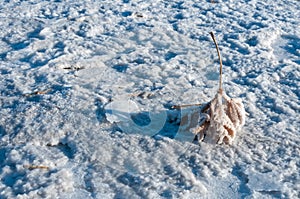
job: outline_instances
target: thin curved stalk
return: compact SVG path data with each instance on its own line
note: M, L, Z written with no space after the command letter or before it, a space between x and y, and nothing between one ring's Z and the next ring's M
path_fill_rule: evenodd
M179 109L193 106L200 106L203 104L199 103L197 104L193 104L179 105L174 105L170 108L175 109Z
M219 91L223 90L222 89L222 61L218 45L217 43L213 32L210 32L210 34L214 42L215 46L216 47L219 59L220 66L219 73L220 74L219 81Z

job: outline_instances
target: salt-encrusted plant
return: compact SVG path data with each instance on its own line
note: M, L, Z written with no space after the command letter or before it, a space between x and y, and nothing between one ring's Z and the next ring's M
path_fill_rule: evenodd
M214 98L209 102L205 104L200 106L200 114L199 121L197 127L190 129L195 135L195 139L199 141L199 142L203 141L212 143L223 144L221 143L231 144L236 136L236 132L245 124L245 120L246 114L241 98L230 98L225 92L222 87L222 62L220 52L214 34L211 32L210 34L213 40L216 47L219 59L220 64L220 68L219 70L220 74L219 81L219 88ZM182 106L174 106L174 108L182 108L190 105L184 105Z
M238 130L245 124L245 120L246 114L241 98L230 98L225 92L222 87L222 61L219 49L214 35L211 31L210 34L214 42L219 57L220 67L219 88L215 96L205 107L201 109L200 117L199 126L193 129L193 133L197 136L198 141L206 140L210 142L221 144L222 143L231 144L235 137Z

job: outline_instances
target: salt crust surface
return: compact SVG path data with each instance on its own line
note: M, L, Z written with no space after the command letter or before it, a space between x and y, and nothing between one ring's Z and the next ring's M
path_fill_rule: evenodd
M299 19L300 2L296 0L273 1L269 0L262 2L257 0L223 1L160 1L156 0L144 1L125 0L107 1L43 1L39 0L25 1L3 1L0 6L0 109L0 198L205 198L299 198L300 136L299 107L300 87L300 23ZM229 96L242 98L248 114L245 125L231 145L192 144L190 135L175 122L177 113L168 108L172 105L208 102L216 94L218 83L218 64L216 52L209 35L210 30L214 32L218 40L223 60L224 88Z

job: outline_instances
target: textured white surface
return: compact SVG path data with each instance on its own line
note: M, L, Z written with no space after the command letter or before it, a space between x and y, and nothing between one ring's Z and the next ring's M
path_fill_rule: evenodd
M296 0L273 1L243 0L215 1L160 1L156 0L142 1L129 0L103 1L48 1L34 0L30 1L6 0L0 4L0 155L0 198L202 198L299 198L300 126L299 118L300 76L300 28L300 2ZM179 113L168 108L172 105L207 102L214 97L218 86L218 60L209 34L212 30L215 34L222 52L224 89L230 97L241 98L248 114L247 122L230 147L223 145L217 146L204 143L199 145L183 141L193 139L186 134L184 125L176 119ZM105 111L108 104L120 100L129 100L137 106L136 113L129 112L126 119L132 119L133 127L110 123ZM152 127L154 137L149 136L148 127ZM29 169L28 165L35 166L45 166L37 169Z

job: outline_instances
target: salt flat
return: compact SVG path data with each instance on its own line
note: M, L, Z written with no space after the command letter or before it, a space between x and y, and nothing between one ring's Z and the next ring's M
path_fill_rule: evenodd
M6 0L0 4L0 139L0 198L112 198L116 199L139 198L300 198L300 123L299 118L300 102L300 2L296 0L270 1L247 0L209 1L175 0L167 1L151 0L147 1L129 0L103 1L87 0L79 2L54 0L48 1L34 0L30 1ZM169 108L173 105L209 102L213 98L218 88L218 60L214 45L209 34L212 30L215 34L222 54L224 88L229 96L242 98L248 114L245 125L231 146L192 142L193 135L183 130L180 125L180 112Z

